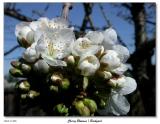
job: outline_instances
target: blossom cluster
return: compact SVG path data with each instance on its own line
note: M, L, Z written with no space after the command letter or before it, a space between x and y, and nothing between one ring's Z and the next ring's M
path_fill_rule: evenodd
M14 68L10 69L10 73L14 76L23 78L23 80L19 81L16 86L19 90L21 95L19 96L23 99L32 99L38 97L42 99L42 95L47 97L47 93L43 93L44 87L50 92L53 92L52 97L59 99L59 97L66 97L56 101L56 103L52 102L53 106L53 113L60 115L75 115L88 116L93 115L96 113L100 115L106 115L110 114L117 115L126 115L130 109L130 105L125 96L126 95L132 93L137 87L136 81L132 78L124 75L128 68L126 62L130 55L128 49L117 42L117 32L111 27L103 31L89 31L83 36L75 38L74 27L70 27L67 21L60 17L49 20L48 18L44 17L32 22L23 22L17 25L15 31L16 36L19 43L25 50L20 60L11 63ZM70 114L74 110L75 110L75 114ZM70 102L66 102L67 98ZM44 82L40 84L39 82Z

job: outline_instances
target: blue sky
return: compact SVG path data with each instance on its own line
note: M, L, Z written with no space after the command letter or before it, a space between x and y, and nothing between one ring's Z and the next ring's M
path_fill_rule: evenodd
M116 15L119 10L119 8L116 8L111 5L107 3L103 3L104 10L106 14L106 15L113 25L113 26L117 31L121 38L127 46L132 54L133 50L134 52L134 30L133 26ZM16 38L14 32L16 24L20 23L20 21L7 16L4 16L4 51L6 51L8 50L17 44ZM16 8L20 9L22 14L26 15L27 16L32 17L36 19L40 17L36 15L33 15L32 10L44 10L45 7L47 3L18 3L16 6ZM70 12L69 14L69 18L71 25L76 25L80 26L82 22L84 16L84 12L82 4L76 3L74 5L73 3L73 8ZM4 57L4 74L8 73L8 71L11 66L10 67L10 62L21 56L24 50L23 48L19 48L10 54ZM106 26L106 23L100 11L98 4L95 4L93 9L92 16L93 22L96 27L101 27ZM58 16L60 16L62 8L62 4L60 3L51 3L47 12L43 15L51 19L52 18Z

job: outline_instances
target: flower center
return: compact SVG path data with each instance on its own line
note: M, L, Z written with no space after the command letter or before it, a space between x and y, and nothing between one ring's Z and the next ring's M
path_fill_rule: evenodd
M48 55L50 56L54 56L56 49L54 47L53 42L48 42Z
M86 48L90 47L90 45L87 41L83 41L79 44L82 49L88 49Z

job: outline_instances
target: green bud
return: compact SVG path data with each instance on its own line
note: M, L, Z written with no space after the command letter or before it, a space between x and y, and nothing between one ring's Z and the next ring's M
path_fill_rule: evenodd
M51 85L50 88L50 90L55 92L58 93L58 86Z
M27 94L21 94L21 99L26 99L27 98Z
M68 89L70 85L70 81L66 78L62 80L60 87L61 88L64 90L67 90Z
M53 109L53 111L56 113L54 114L63 115L67 116L68 114L68 108L63 104L60 104L56 105Z
M105 100L101 99L99 103L100 108L103 108L101 109L105 108L106 104Z
M21 62L19 61L12 61L11 64L12 66L19 69L21 65Z
M12 76L17 77L23 77L24 76L21 70L15 68L11 68L9 71Z
M28 81L23 81L19 83L18 88L24 91L29 91L30 87L30 85Z
M76 101L75 100L74 105L78 113L82 116L90 116L90 111L88 107L84 105L83 101Z
M91 99L86 98L84 99L83 100L84 105L88 107L90 111L91 114L95 113L97 110L97 105L95 101Z
M40 95L40 93L36 91L30 90L28 94L27 94L29 98L33 99L38 96Z
M31 70L31 66L27 64L22 64L21 67L21 69L23 72L28 74Z

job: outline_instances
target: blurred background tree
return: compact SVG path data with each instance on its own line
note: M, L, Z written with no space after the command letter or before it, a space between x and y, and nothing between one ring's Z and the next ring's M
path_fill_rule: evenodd
M131 116L156 116L156 81L155 83L156 75L155 71L156 57L155 58L156 51L156 47L155 43L156 39L156 3L75 3L71 4L61 3L4 3L4 33L5 37L4 46L4 65L5 63L4 72L4 84L5 91L4 104L4 115L8 116L25 115L46 115L38 106L33 107L26 111L25 107L20 105L19 101L16 97L16 94L14 90L14 84L17 80L8 74L9 64L12 59L19 58L22 53L25 50L19 46L14 35L15 25L22 21L27 21L29 22L37 19L40 17L45 16L50 18L62 15L66 18L68 18L71 23L75 28L76 35L83 35L86 31L91 30L103 30L106 28L111 26L117 30L118 34L118 41L129 49L131 53L131 56L128 61L130 68L127 73L136 79L138 86L137 90L135 92L128 96L129 101L131 105L131 109L128 115Z

